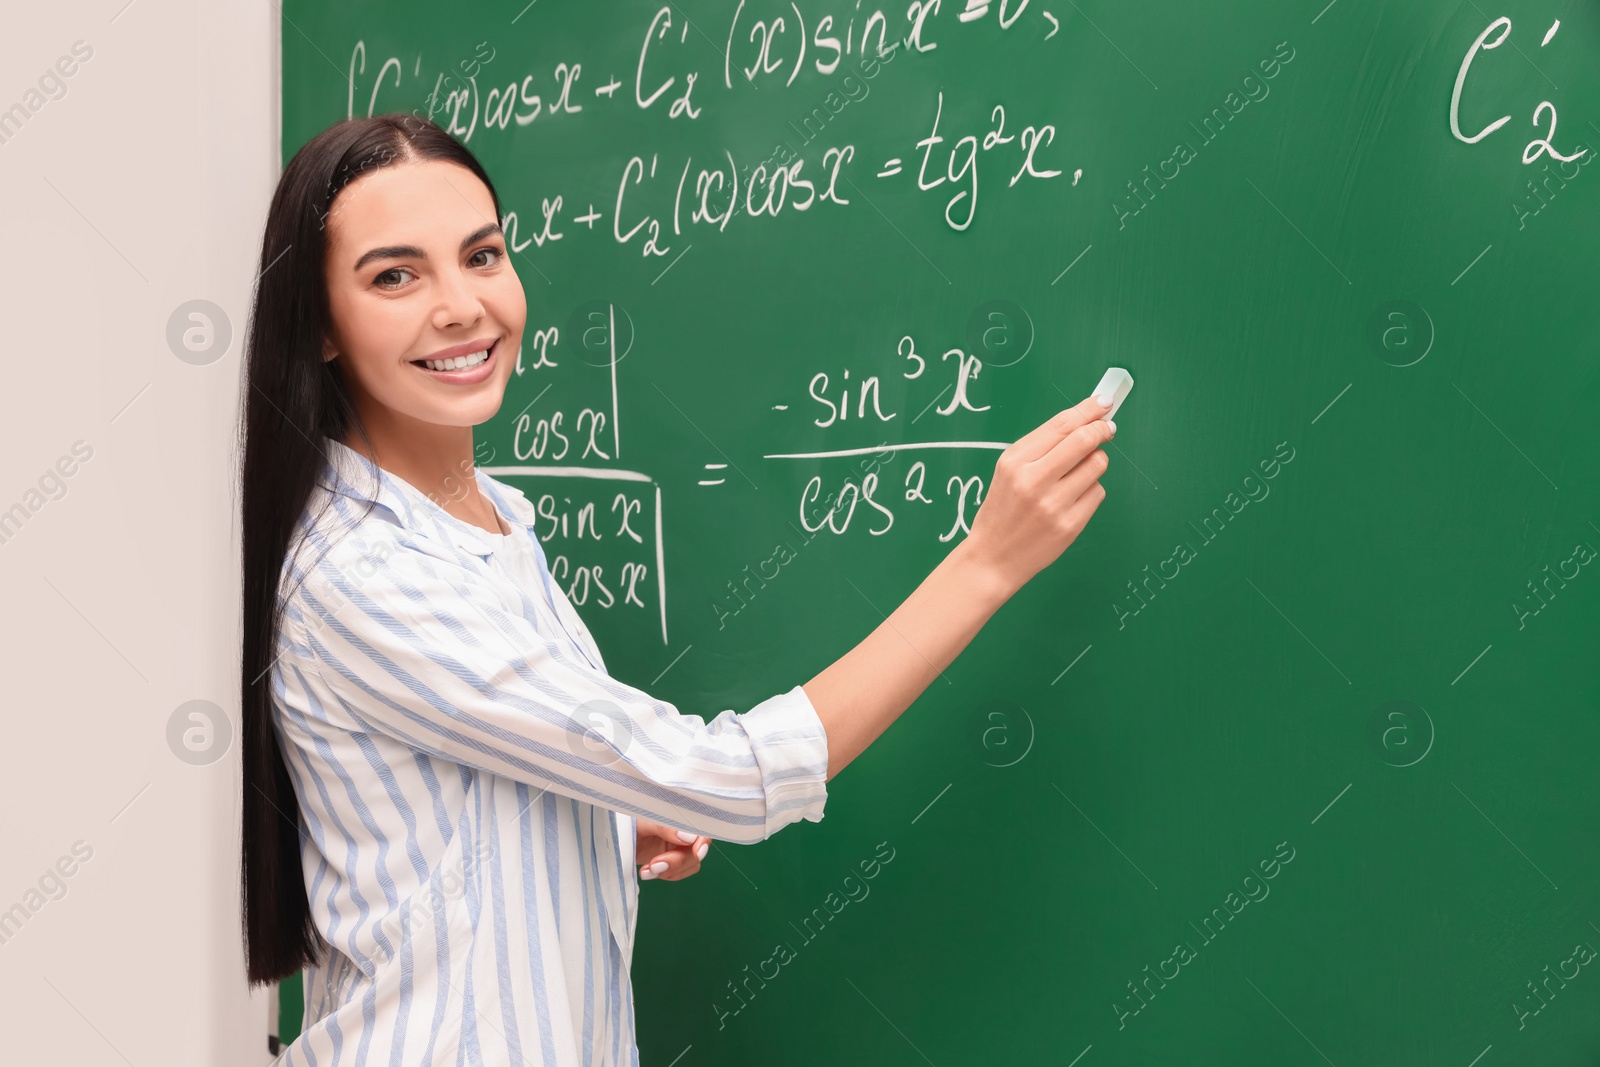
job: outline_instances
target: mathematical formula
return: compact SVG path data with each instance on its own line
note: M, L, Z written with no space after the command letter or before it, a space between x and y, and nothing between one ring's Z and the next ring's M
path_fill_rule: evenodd
M797 2L767 3L761 17L747 0L739 0L720 43L668 3L641 29L637 60L626 80L588 76L581 56L524 65L485 40L421 94L407 82L406 65L397 55L370 64L365 41L357 41L349 56L347 114L353 116L363 95L368 116L420 100L426 107L411 109L440 123L464 143L539 123L583 121L580 116L611 107L646 111L668 123L696 121L715 105L714 94L789 88L803 69L828 77L849 61L843 81L793 126L805 146L881 69L901 55L934 51L941 33L988 18L989 0L968 0L964 8L938 0L913 0L903 16L846 6L807 14ZM1026 181L1056 180L1066 175L1056 124L1034 114L1011 121L1005 102L938 92L929 101L924 137L908 132L906 154L866 160L857 144L841 141L801 151L785 140L753 156L729 144L710 158L634 155L624 163L609 189L555 189L539 196L538 211L519 204L501 220L515 251L548 245L576 233L599 233L648 257L669 255L674 238L697 226L724 230L732 219L774 218L852 202L848 189L857 177L887 181L914 171L919 192L945 187L944 219L953 230L966 230L977 216L983 160L992 159L1006 190ZM1008 30L1030 10L1030 0L1001 0L994 15L1001 30ZM721 56L720 78L704 79L691 58L710 44ZM1034 10L1051 27L1044 40L1055 35L1058 21L1048 11ZM411 81L422 80L420 53L411 64ZM1076 186L1083 172L1074 168L1064 187ZM954 104L962 107L962 119L949 114Z

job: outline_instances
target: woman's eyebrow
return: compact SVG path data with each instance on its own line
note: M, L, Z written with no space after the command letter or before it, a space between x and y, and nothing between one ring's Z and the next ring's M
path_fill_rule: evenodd
M416 246L400 245L373 248L360 257L352 269L359 272L368 262L379 259L398 258L427 259L426 253ZM460 251L465 252L469 246L493 234L503 234L501 226L495 222L490 222L463 239L459 247Z

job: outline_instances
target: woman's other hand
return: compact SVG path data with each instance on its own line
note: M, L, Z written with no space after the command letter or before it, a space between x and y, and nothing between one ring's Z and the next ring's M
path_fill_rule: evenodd
M658 879L671 881L680 880L696 873L709 848L711 838L677 830L662 824L639 819L636 821L637 857L640 863L639 876L642 880Z
M1059 557L1082 531L1106 494L1098 480L1108 468L1109 456L1100 446L1112 438L1116 426L1103 417L1107 409L1092 395L1075 406L1057 414L1009 446L999 458L983 502L975 516L965 546L1000 574L1014 592Z

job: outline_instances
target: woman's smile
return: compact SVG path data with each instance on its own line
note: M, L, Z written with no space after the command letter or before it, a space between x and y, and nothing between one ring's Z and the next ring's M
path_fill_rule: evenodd
M411 364L436 381L452 385L472 385L488 379L495 373L498 348L501 338L470 342L447 349L421 360L412 360Z

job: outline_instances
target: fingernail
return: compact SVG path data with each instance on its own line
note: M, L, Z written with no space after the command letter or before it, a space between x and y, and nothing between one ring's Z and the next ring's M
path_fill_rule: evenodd
M1113 436L1115 435L1116 431L1116 425L1114 421L1107 419L1107 424L1109 427Z
M642 880L647 880L652 879L656 876L654 871L647 867L645 868L641 868L639 876Z
M703 860L705 857L709 849L709 843L707 842L702 844L694 851L698 859Z
M651 872L656 875L663 873L667 870L669 865L666 861L658 861L650 865Z
M692 844L696 839L697 835L678 829L677 834L681 841L687 844Z
M1111 407L1114 401L1114 397L1110 395L1103 395L1098 395L1096 399L1101 406L1107 408Z

